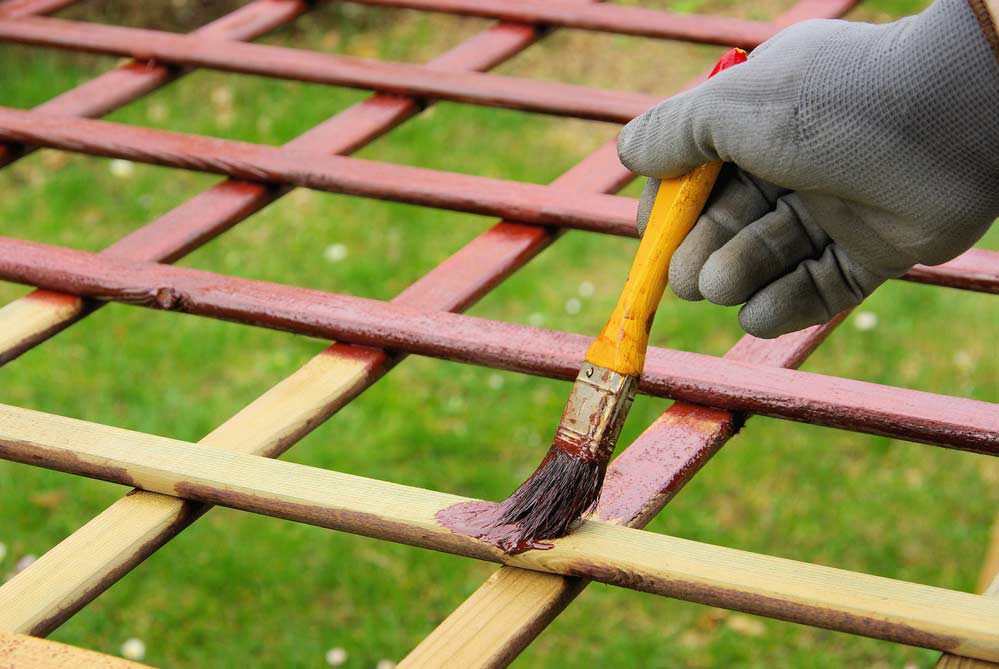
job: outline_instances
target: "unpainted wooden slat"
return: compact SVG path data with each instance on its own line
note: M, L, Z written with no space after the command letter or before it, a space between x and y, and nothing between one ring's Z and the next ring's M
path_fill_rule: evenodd
M7 669L149 669L147 665L81 648L34 637L0 631L0 668Z
M590 520L568 536L553 542L552 550L532 550L511 557L488 543L449 530L436 517L444 510L472 499L156 436L0 404L0 457L109 481L170 495L544 572L583 577L633 589L908 644L949 651L978 659L999 660L999 600L985 597L711 545Z

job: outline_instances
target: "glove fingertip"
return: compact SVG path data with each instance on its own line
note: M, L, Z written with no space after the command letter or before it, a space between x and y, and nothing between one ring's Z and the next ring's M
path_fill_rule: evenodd
M738 316L740 325L747 334L764 339L772 339L792 331L799 329L781 321L778 315L779 308L768 295L758 295L745 304L740 310Z
M699 266L684 254L681 247L674 255L670 264L668 276L672 292L678 297L687 301L699 301L705 299L698 286L698 278Z

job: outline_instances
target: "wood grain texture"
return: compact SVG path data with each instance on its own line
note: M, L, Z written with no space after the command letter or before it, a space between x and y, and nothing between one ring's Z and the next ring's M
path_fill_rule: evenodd
M33 634L49 633L205 512L206 506L149 492L133 491L0 587L0 626ZM210 435L203 443L275 455L290 446L391 367L401 356L389 357L376 350L334 344ZM500 221L401 293L396 301L425 309L462 310L561 236L559 230ZM155 260L174 260L284 193L266 185L231 180L221 183L112 245L105 252L113 256ZM378 94L342 112L288 143L315 151L351 152L418 112L422 105L410 99ZM498 23L433 59L432 66L443 69L487 69L507 59L535 41L539 35L532 26ZM603 192L618 190L633 177L619 162L612 140L554 181L552 187ZM42 333L12 315L0 321L3 332L21 331L23 339L42 340ZM59 321L59 330L84 315L82 311Z
M661 181L646 227L625 283L611 316L586 353L586 361L628 376L640 376L644 367L651 326L668 281L668 271L672 256L696 222L720 172L722 163L711 163L699 166L687 174L676 179L665 179Z
M595 521L586 521L575 533L554 542L554 549L509 556L489 544L447 530L435 518L442 509L470 500L461 497L115 428L0 404L0 457L101 479L205 503L214 504L549 573L578 576L633 589L899 642L944 650L979 659L999 660L999 600L684 540Z
M462 669L506 667L589 583L583 579L542 574L505 566L500 568L403 659L399 669L422 667ZM605 522L639 528L648 523L737 431L742 419L733 413L676 402L610 464L595 515ZM746 335L725 356L736 360L790 368L797 367L842 320L835 321L767 341Z
M0 667L7 669L141 669L149 666L120 658L68 645L27 636L0 631Z
M583 335L548 330L450 313L421 311L404 305L216 274L192 269L132 261L9 238L0 238L0 278L92 298L178 311L316 336L326 339L559 378L574 379L592 338ZM639 391L723 409L756 413L885 435L989 454L999 454L999 405L991 403L742 362L668 349L650 348Z
M207 506L153 493L142 492L125 496L42 556L30 567L0 586L0 630L34 634L47 634L168 540L204 513ZM314 358L294 375L271 389L203 439L201 445L261 455L276 455L306 434L373 379L369 376L385 355L379 351L344 351L335 347Z

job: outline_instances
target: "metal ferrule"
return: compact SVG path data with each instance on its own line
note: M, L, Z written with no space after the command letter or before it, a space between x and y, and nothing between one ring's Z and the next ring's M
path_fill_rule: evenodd
M637 386L637 378L586 362L579 373L569 397L553 443L571 456L586 460L608 460L614 449L624 422L634 398Z

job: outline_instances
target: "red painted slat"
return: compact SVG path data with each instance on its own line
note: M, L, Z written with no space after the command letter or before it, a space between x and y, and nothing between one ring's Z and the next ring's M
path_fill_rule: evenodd
M74 4L80 0L7 0L0 3L0 18L11 18L30 15L43 15L57 12L62 9Z
M635 235L636 200L598 193L561 192L539 185L304 151L131 126L88 119L70 119L33 112L0 107L0 139L220 174L241 179L288 184L316 189L508 218L525 222L557 225Z
M614 122L626 122L658 102L658 98L648 95L474 72L438 69L422 65L326 54L285 47L236 42L150 30L29 16L17 19L0 20L0 40L126 57L157 62L357 88L420 98L441 99Z
M174 80L187 72L182 69L132 61L119 66L36 107L36 111L62 116L99 117L125 105ZM205 37L234 40L251 40L291 21L309 8L311 4L303 0L257 0L196 30L193 34ZM23 145L0 144L0 168L33 150L33 148ZM35 1L32 5L52 4Z
M430 312L392 303L234 277L197 270L127 260L9 238L0 238L0 278L67 293L206 316L384 349L395 350L564 379L574 378L592 337L442 312ZM687 352L650 348L640 387L642 392L730 410L749 412L927 442L965 450L999 455L999 405L978 401L746 363Z
M752 48L772 36L777 30L776 24L722 16L683 14L640 7L605 4L586 4L544 0L352 0L362 4L448 13L538 24L554 27L573 28L639 36Z

